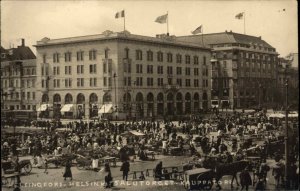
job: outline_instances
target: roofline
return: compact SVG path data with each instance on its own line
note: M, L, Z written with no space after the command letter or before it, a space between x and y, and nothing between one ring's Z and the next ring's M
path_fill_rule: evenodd
M209 35L224 34L237 34L247 36L259 38L259 36L256 36L245 34L234 32L228 31L224 31L226 32L221 32L211 33L203 34L204 36ZM198 36L202 36L202 34L200 35L191 35L177 36L179 37L183 37Z
M146 42L162 44L177 46L182 46L192 48L201 49L209 51L211 50L211 48L200 46L196 44L186 43L188 42L182 41L175 41L157 38L155 37L147 36L132 34L127 35L121 32L117 32L112 34L115 36L105 36L102 34L90 35L71 37L55 39L51 39L48 41L55 40L66 40L68 39L72 41L64 42L59 42L47 44L48 43L32 45L35 47L40 47L56 45L67 44L83 42L99 41L112 40L119 40L117 39L124 40L129 40L142 42ZM100 36L99 38L95 39L80 39L78 38L85 37L91 37L93 36ZM137 37L143 37L149 39L140 39ZM43 41L39 40L41 41L37 41L37 43ZM72 39L72 38L77 38L73 40ZM100 37L103 36L103 38Z

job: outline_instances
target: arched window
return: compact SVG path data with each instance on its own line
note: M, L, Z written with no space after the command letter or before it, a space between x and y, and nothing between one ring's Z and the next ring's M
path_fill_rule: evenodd
M49 99L48 94L43 94L42 97L42 102L45 103L49 102Z
M93 94L90 94L89 101L90 103L94 103L98 102L98 97L95 93L91 93Z
M85 101L85 96L81 93L77 95L77 104L83 104Z
M154 97L152 93L148 93L147 98L147 102L153 102L154 101Z
M65 99L65 104L71 104L73 102L73 98L71 94L67 93L69 94L66 94Z
M59 94L55 94L53 97L53 101L54 103L58 103L61 102L61 98Z

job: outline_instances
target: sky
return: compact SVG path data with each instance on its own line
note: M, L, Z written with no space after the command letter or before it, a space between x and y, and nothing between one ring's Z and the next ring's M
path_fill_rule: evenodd
M281 56L285 56L291 52L298 52L298 33L297 0L283 0L255 1L246 0L242 1L236 0L203 1L199 0L187 1L173 1L159 0L137 1L116 0L112 1L82 1L77 0L69 1L21 1L9 1L1 0L1 44L4 48L15 47L21 44L21 38L24 38L27 46L31 47L34 52L36 52L33 46L38 41L45 37L52 39L87 35L100 34L107 29L116 32L122 31L124 26L124 22L123 18L115 19L115 15L117 11L125 10L125 24L126 28L130 33L149 36L154 36L158 34L166 33L167 25L154 22L157 17L167 13L169 14L169 33L176 36L191 35L191 31L202 25L204 34L222 32L231 30L238 33L244 33L244 20L235 19L235 15L241 12L245 12L245 23L247 35L259 36L274 47Z

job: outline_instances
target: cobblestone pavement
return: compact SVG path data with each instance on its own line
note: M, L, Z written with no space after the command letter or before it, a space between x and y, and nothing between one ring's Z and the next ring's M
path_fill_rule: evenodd
M63 177L64 167L56 168L52 168L48 169L48 173L44 173L44 169L33 168L31 174L26 176L21 176L22 187L21 188L22 191L51 191L55 190L68 191L76 191L83 190L87 191L102 190L141 190L145 191L150 190L186 190L184 187L183 182L165 181L159 182L154 180L150 172L150 177L146 177L146 181L132 181L133 174L129 175L128 182L122 181L122 173L120 170L121 163L117 162L117 167L111 167L113 177L116 185L112 188L108 189L103 188L104 180L104 174L101 172L97 172L90 170L79 170L74 166L72 168L73 180L64 181L62 175ZM178 156L165 156L159 155L155 161L141 161L137 160L131 163L131 172L135 170L140 170L153 169L159 161L163 161L163 166L180 166L182 162L186 162L191 159L190 157ZM232 190L230 186L231 176L224 176L221 181L222 190ZM269 190L274 190L274 180L269 170L267 188ZM10 191L14 188L3 186L2 191ZM272 166L274 164L273 160L268 160L268 164ZM233 190L240 189L235 185ZM254 190L251 186L249 190ZM24 158L31 158L29 157L21 157Z
M48 169L48 173L44 173L44 169L33 168L31 174L26 176L21 176L22 187L21 188L22 191L51 191L56 190L69 191L86 190L84 191L104 190L103 183L104 185L104 174L101 172L97 172L90 170L78 170L75 166L72 167L73 181L64 181L62 175L63 177L64 167L56 168L52 168ZM152 176L146 177L146 181L132 181L132 175L129 176L129 182L122 182L122 173L120 170L121 163L117 163L117 167L112 167L112 173L115 183L115 187L106 190L141 190L145 191L150 190L186 190L181 182L174 182L170 181L158 183L159 182L154 181ZM153 169L159 161L163 161L163 166L180 166L184 162L191 160L191 157L179 156L168 156L158 155L155 161L141 161L137 160L130 165L131 172L135 170L140 170ZM224 176L221 181L222 185L222 190L232 190L229 183L231 180L231 176ZM270 170L268 174L267 189L270 190L274 190L275 188L274 180ZM14 190L10 187L2 186L2 190L7 191ZM17 127L17 131L22 131L29 128ZM270 166L274 165L274 160L269 160L267 161ZM22 157L19 159L32 159L28 156L26 157ZM240 189L235 184L234 190ZM253 191L253 186L248 189ZM34 126L29 129L36 129Z

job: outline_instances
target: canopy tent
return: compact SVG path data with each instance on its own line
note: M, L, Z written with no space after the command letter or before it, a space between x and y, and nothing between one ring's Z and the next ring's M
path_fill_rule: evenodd
M273 114L269 114L268 117L269 118L283 118L286 116L284 114L280 113L271 113Z
M285 118L285 113L270 113L272 114L267 114L268 118ZM298 112L296 111L292 111L288 113L288 117L291 118L298 118Z
M111 104L104 104L104 106L103 104L101 108L98 112L98 114L108 113L112 113L113 111L113 105Z
M288 117L297 118L298 118L298 113L296 112L292 112L288 114Z
M138 136L145 136L145 134L134 130L130 130L132 131L127 131L121 134L123 136L133 136L131 135Z
M51 106L52 108L52 104L41 104L39 108L37 110L38 112L42 111L46 111L49 107L49 110Z
M72 112L74 108L74 105L72 104L66 104L62 107L61 112Z

